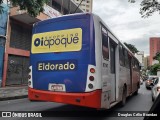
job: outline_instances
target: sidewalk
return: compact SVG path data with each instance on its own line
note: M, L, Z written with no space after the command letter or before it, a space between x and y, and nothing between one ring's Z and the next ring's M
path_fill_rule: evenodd
M6 87L0 88L0 101L13 99L24 98L28 96L28 86L23 86L19 87Z

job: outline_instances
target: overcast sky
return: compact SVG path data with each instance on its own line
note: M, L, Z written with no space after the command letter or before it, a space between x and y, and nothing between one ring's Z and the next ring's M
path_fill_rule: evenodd
M132 4L127 1L129 0L93 0L93 13L95 13L101 17L103 21L107 24L114 34L123 42L126 42L135 45L135 46L139 51L143 51L146 53L144 54L149 54L149 38L152 37L160 37L160 14L156 13L154 13L151 17L147 18L142 18L139 12L140 8L140 2L132 3ZM142 0L138 0L136 1L140 1Z

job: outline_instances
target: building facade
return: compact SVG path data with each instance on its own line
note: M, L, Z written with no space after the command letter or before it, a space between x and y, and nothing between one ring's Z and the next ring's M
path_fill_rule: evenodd
M93 0L73 0L76 4L80 6L80 8L84 10L84 12L92 12Z
M154 56L156 55L157 52L160 52L160 37L152 37L152 38L150 38L150 65L153 65L155 61L153 59ZM154 61L154 62L153 61Z
M3 72L2 85L3 87L7 86L20 85L20 86L25 85L28 83L29 63L29 59L31 46L31 41L33 24L36 22L56 17L60 16L65 13L66 14L70 13L68 12L69 11L73 12L77 7L77 5L73 3L69 0L65 0L66 3L62 4L59 0L55 1L51 0L49 4L44 6L44 12L35 18L28 15L26 11L19 10L19 7L15 7L11 5L10 6L10 12L8 17L7 28L7 36L6 40L4 56L3 65ZM73 7L68 10L68 4ZM78 9L77 12L84 12L80 9Z
M0 13L0 86L1 88L2 79L3 65L4 52L5 48L6 36L7 20L8 18L9 8L6 3L2 3L1 5L3 12Z
M147 69L149 65L149 56L145 56L147 57L144 57L144 69Z
M144 51L141 51L137 53L136 52L135 56L139 61L141 64L142 70L144 67Z

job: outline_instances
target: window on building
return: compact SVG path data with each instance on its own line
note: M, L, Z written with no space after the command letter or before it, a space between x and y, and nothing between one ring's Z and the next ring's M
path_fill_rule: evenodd
M10 43L10 47L20 49L26 50L30 50L31 48L31 44L32 28L30 27L28 27L24 25L21 25L17 23L12 21L11 24L11 30Z
M88 8L91 6L87 5L85 6Z
M87 3L89 3L91 2L87 0Z
M86 8L86 12L89 12L88 8L87 10Z

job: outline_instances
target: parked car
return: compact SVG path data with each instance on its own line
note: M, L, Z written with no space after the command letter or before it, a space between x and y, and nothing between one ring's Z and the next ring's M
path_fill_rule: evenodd
M145 85L147 89L151 89L152 85L151 85L158 76L149 76L147 80L145 81Z
M156 78L155 80L151 85L153 86L151 91L152 95L152 101L154 101L156 99L160 92L160 77Z
M145 76L143 80L144 81L146 81L148 78L148 76Z

